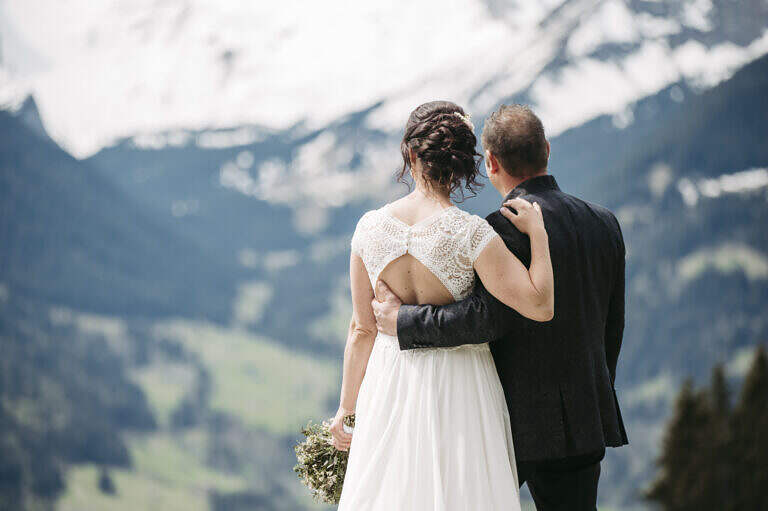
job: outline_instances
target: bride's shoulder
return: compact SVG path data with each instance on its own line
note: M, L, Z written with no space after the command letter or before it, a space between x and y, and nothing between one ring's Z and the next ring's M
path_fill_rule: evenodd
M401 199L391 202L385 204L377 208L366 211L360 218L358 222L358 226L362 222L368 221L369 222L384 215L400 202Z
M472 261L476 260L491 240L493 240L498 234L485 218L479 216L457 208L458 211L456 215L460 220L462 227L463 239L465 239L467 244L467 250Z
M383 208L377 209L372 209L365 212L358 220L356 227L356 231L366 230L376 223L380 215Z
M384 206L377 209L373 209L369 210L362 214L363 215L359 218L358 223L366 221L370 221L372 219L376 217L383 211L386 206Z
M465 225L474 228L483 227L490 224L483 218L475 214L473 214L456 206L453 207L455 213L454 217L461 221Z
M370 233L374 230L376 222L376 218L378 210L369 210L360 217L355 227L351 240L351 246L352 252L362 257L365 247L370 239Z

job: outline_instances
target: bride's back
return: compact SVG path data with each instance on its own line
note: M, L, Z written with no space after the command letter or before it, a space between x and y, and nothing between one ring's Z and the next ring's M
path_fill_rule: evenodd
M405 202L400 204L394 203L366 213L359 222L352 240L352 249L362 260L374 290L376 281L382 279L406 304L445 304L461 299L469 294L474 283L474 261L485 246L496 234L485 220L453 206L443 207L432 204L431 208Z
M441 305L453 302L454 298L446 287L434 273L410 253L406 253L389 263L379 274L379 279L386 283L394 293L398 295L405 304L430 304ZM425 207L421 205L408 203L401 200L388 205L386 209L393 218L412 228L417 227L440 214L444 208Z
M429 269L410 254L406 254L391 262L382 272L379 278L406 304L410 305L423 304L430 304L441 305L452 303L454 299L449 291Z

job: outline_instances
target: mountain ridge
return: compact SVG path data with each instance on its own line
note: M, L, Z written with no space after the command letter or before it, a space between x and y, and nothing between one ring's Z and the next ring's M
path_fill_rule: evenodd
M3 211L1 229L3 250L0 254L0 278L13 292L55 303L69 303L85 309L102 312L133 311L141 315L171 314L186 310L190 314L206 312L221 318L225 310L209 302L204 307L183 283L186 275L189 283L215 295L222 286L215 279L201 272L201 267L215 274L216 262L197 254L189 243L149 216L119 192L88 163L75 160L37 130L26 127L30 123L35 127L34 104L29 104L20 119L7 112L0 112L0 130L4 134L0 143L0 192ZM180 308L172 302L187 304ZM176 275L168 279L163 274Z
M5 73L6 87L0 87L0 103L13 104L32 91L40 103L48 132L72 153L84 158L123 138L160 131L217 129L251 125L280 130L303 123L316 130L350 113L383 103L368 122L370 128L396 131L403 122L403 113L425 99L450 97L478 114L487 114L500 99L523 95L549 120L553 135L605 113L619 116L627 105L682 79L698 86L711 87L746 63L768 52L768 35L765 24L768 8L759 0L734 3L729 0L700 0L677 3L610 0L559 0L508 5L492 1L464 2L444 11L442 24L429 23L440 6L428 1L415 10L404 1L386 6L357 6L340 14L330 7L302 6L291 18L264 6L246 5L225 12L198 0L171 0L159 6L139 1L131 8L113 10L81 2L82 16L77 16L65 5L37 0L42 7L37 16L24 0L11 0L0 14L0 23L5 27L0 69ZM422 63L407 47L420 45L423 51L433 51L434 58ZM67 116L61 105L69 105L88 115ZM53 19L69 19L70 30L60 31ZM325 52L315 53L312 40L324 40ZM340 19L348 20L344 30L328 32ZM357 20L377 20L363 33ZM338 95L340 82L355 93ZM429 39L417 38L427 26L433 35ZM364 78L374 71L381 78L373 82ZM360 48L359 54L348 50L351 40ZM567 101L575 90L581 96L578 102ZM272 51L275 59L260 58L264 51ZM71 60L75 51L84 52L85 58ZM411 16L403 20L400 12L408 8ZM76 76L94 77L82 83ZM305 103L303 94L317 99ZM150 83L140 77L155 76ZM252 24L265 29L252 31Z

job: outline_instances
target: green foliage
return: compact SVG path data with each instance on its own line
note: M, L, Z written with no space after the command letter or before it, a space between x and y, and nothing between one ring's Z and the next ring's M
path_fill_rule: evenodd
M182 314L202 314L222 320L229 317L228 303L234 292L234 273L174 231L167 214L151 217L141 206L121 192L90 163L77 160L62 150L43 133L34 133L9 111L0 111L0 279L17 292L76 309L112 314L152 316ZM27 109L35 110L34 102L28 101Z
M145 364L131 371L130 375L133 381L137 382L144 392L155 416L161 425L166 426L172 423L172 418L182 405L183 400L193 392L193 386L197 383L196 376L196 368L182 362L166 360Z
M211 511L296 511L296 506L295 501L283 492L279 490L271 490L270 493L266 493L254 491L232 492L228 493L216 491L211 493L210 500Z
M104 493L99 489L98 480L100 468L94 465L78 465L67 470L66 482L67 490L56 503L56 511L99 511L103 510L116 511L157 510L168 511L208 511L207 498L200 488L172 484L156 474L149 474L134 470L112 469L110 474L118 493L114 495Z
M768 360L765 349L761 347L758 351L752 366L744 382L740 399L734 410L732 418L733 444L733 453L738 474L733 481L733 509L743 510L748 509L768 509L768 426Z
M301 432L307 438L295 447L298 462L294 470L302 481L311 491L313 496L317 501L329 504L338 504L341 496L342 488L348 460L348 452L337 450L332 443L332 436L329 429L330 423L314 424L310 422ZM349 416L344 419L347 426L354 427L354 416Z
M57 503L59 510L107 509L122 510L147 509L234 510L243 508L294 511L312 505L293 476L292 436L276 434L275 430L296 431L299 410L293 410L291 415L273 414L273 406L287 407L283 396L307 392L307 386L319 393L330 387L338 374L329 362L292 355L285 348L241 330L177 319L124 328L119 336L131 331L130 344L143 345L139 357L129 349L124 359L125 372L139 384L159 421L159 430L122 434L131 459L131 468L109 468L109 474L117 494L105 494L99 487L99 466L92 463L68 467L65 490ZM272 428L266 429L267 422L253 424L254 411L245 406L222 407L217 397L222 386L240 395L251 395L263 406L255 409L274 419L283 418ZM328 412L322 408L329 396L318 393L314 404L318 413ZM284 387L286 394L269 396L266 390ZM115 337L108 344L118 346L123 344ZM302 378L292 379L292 371L302 374Z
M115 495L117 491L114 483L107 469L103 467L102 468L99 473L99 477L98 484L99 489L103 494L110 495Z
M692 384L689 380L683 387L676 403L676 412L664 441L663 453L660 460L663 476L654 483L648 494L649 499L670 504L667 509L683 511L699 509L704 496L699 494L701 487L699 483L702 451L701 446L710 440L707 436L707 424L711 417L704 394L694 391Z
M67 463L95 463L106 466L129 467L132 459L120 433L126 431L151 431L156 425L142 393L127 377L122 361L114 355L102 338L83 334L70 326L56 323L50 319L47 309L11 294L10 299L0 305L0 344L4 350L0 362L0 495L0 508L7 504L13 509L25 509L33 497L49 500L56 498L64 488L63 469Z
M668 426L659 463L660 474L645 494L647 499L660 505L664 511L697 511L702 509L737 510L768 508L768 494L764 491L768 484L768 445L764 434L768 427L768 363L764 348L760 347L756 352L753 364L744 383L739 402L732 410L723 367L714 368L710 389L695 390L690 381L684 385L678 397L673 418Z
M327 413L326 404L331 393L336 391L338 379L338 366L328 360L294 352L274 342L237 328L224 328L211 323L176 320L158 323L155 329L157 336L177 342L209 369L210 379L210 410L239 417L251 427L262 428L276 435L293 433L309 417ZM185 419L191 420L199 406L185 401L174 419L175 424L184 424Z
M198 428L182 431L145 433L128 435L127 443L133 460L131 469L111 468L108 473L116 489L116 494L105 494L100 487L99 475L101 468L91 464L73 466L67 472L67 489L58 502L58 509L67 511L100 510L130 511L148 509L188 511L204 511L209 509L208 496L214 492L230 494L245 491L249 486L243 470L236 473L220 470L211 466L208 457L208 447L212 437L203 429Z

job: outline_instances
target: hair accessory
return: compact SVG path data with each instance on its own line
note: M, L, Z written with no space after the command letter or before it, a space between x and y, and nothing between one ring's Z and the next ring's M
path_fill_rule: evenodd
M453 112L452 114L458 117L467 125L470 130L474 133L474 127L471 121L471 116L468 114L464 115L459 112Z

